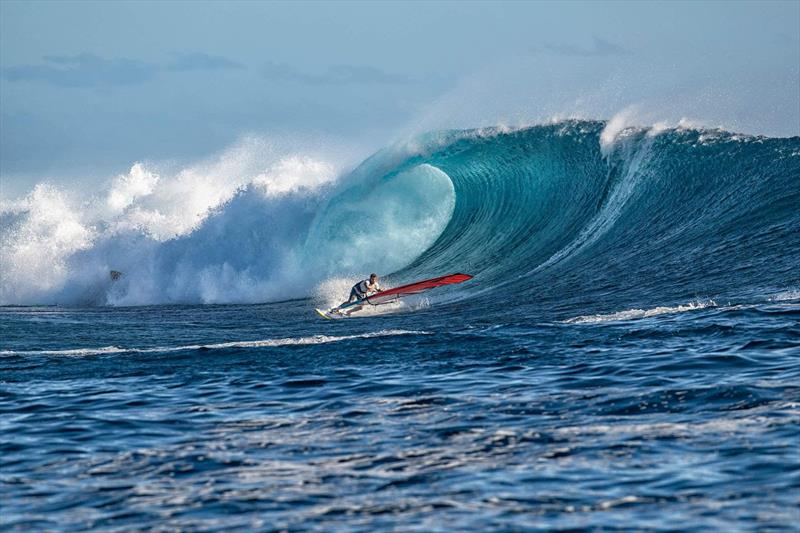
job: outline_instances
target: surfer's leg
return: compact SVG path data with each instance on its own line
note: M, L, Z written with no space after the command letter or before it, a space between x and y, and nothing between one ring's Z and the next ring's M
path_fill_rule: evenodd
M340 308L343 306L358 300L358 296L355 290L353 289L350 294L348 300L342 303L336 308L335 307L332 311L334 312L341 313Z
M359 310L363 309L363 306L355 306L351 309L350 309L346 312L344 314L349 317L352 313L356 311L361 311Z
M355 286L351 291L348 302L349 303L357 301L360 301L366 298L366 294L360 294L360 293L356 291Z

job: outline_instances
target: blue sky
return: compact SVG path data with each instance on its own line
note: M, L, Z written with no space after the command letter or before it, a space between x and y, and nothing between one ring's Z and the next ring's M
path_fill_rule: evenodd
M137 160L191 160L222 149L246 133L272 137L327 138L362 147L365 155L396 138L429 129L537 122L557 115L605 119L632 105L644 122L686 118L743 132L783 136L800 134L800 2L621 2L404 3L114 2L0 1L0 177L3 196L17 196L41 180L95 180L123 171Z

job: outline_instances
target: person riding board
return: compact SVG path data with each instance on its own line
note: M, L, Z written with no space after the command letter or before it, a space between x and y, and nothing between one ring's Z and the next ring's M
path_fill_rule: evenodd
M350 295L347 301L342 303L339 307L354 302L363 300L372 295L383 291L378 284L379 277L373 272L368 278L360 281L354 285L351 289Z

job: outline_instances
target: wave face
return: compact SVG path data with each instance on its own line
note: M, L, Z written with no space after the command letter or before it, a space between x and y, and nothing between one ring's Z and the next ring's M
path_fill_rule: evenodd
M799 284L800 270L800 140L740 136L722 131L626 129L610 137L606 123L573 121L509 132L490 130L449 133L427 142L444 145L428 155L409 158L402 166L424 163L440 169L453 180L457 200L452 219L436 243L400 274L407 279L433 272L461 270L476 274L476 284L468 290L485 306L502 308L531 305L557 309L620 309L629 304L684 301L707 296L737 298Z
M664 304L708 297L728 299L799 286L800 254L800 140L741 136L718 130L613 128L600 121L568 121L516 130L487 129L433 133L379 152L337 181L333 167L317 161L285 157L259 172L243 172L221 184L212 172L185 171L167 180L139 166L117 180L91 209L73 207L61 192L40 184L26 201L2 208L3 279L0 296L3 304L50 303L146 304L180 302L249 302L307 296L323 281L338 277L352 278L370 271L393 272L392 283L460 270L477 276L474 283L441 294L473 299L487 310L540 305L565 314L580 308L582 314L649 303ZM123 279L112 284L107 278L109 269L124 271Z

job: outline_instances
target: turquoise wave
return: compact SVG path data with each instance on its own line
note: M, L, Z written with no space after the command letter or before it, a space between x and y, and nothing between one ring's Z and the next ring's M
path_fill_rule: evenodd
M610 146L602 148L601 136L606 124L599 121L571 121L510 131L491 129L438 132L379 152L348 176L354 184L332 199L315 220L309 241L316 250L324 233L337 243L347 241L325 230L334 227L348 227L335 215L353 196L361 197L365 190L387 192L392 183L419 172L410 189L394 188L389 196L403 204L402 194L410 195L409 204L429 197L450 201L441 180L448 177L455 195L452 213L436 241L392 275L393 280L404 281L450 271L465 271L477 276L471 289L459 288L461 296L481 297L484 305L544 304L554 306L613 307L643 300L664 301L710 296L731 296L799 285L800 259L800 138L778 139L739 135L717 130L631 128L620 133Z
M172 204L180 180L156 184L160 204L147 198L108 218L106 204L73 207L59 192L41 185L23 207L0 210L0 240L8 253L1 258L0 304L133 305L176 303L256 303L314 296L333 305L345 297L351 283L372 271L389 275L388 284L401 283L458 271L476 276L468 285L437 291L436 301L470 298L485 308L534 305L576 316L643 305L685 304L687 299L738 298L800 288L800 139L746 136L718 130L630 128L614 133L603 121L569 121L514 130L490 128L429 133L379 151L353 170L322 186L290 189L269 195L254 177L217 204L213 186L205 203L215 206L173 237L156 236L146 229L183 204ZM120 279L109 279L109 270L124 272Z

